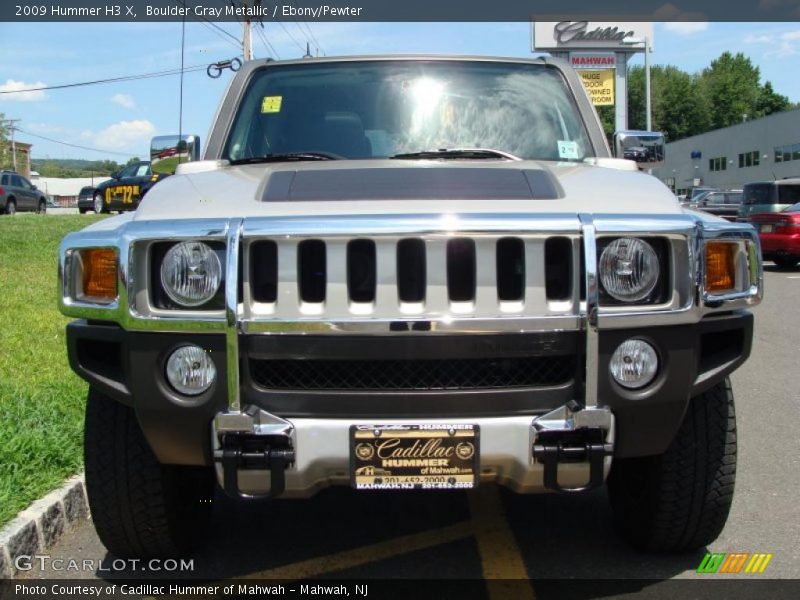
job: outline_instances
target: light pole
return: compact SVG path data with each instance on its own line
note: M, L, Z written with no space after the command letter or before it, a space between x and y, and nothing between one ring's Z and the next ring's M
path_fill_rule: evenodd
M623 40L623 44L628 45L636 45L643 44L644 48L645 80L646 112L646 131L652 131L651 89L651 76L649 55L650 53L650 45L647 35L642 39L635 38Z

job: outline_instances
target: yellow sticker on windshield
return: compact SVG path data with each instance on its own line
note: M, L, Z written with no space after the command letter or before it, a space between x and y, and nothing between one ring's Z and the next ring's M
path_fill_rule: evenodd
M281 109L282 96L268 96L263 98L261 109L261 113L279 113Z

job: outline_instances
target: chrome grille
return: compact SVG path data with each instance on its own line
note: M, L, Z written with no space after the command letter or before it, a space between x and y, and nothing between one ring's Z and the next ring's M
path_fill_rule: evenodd
M504 235L437 235L420 236L383 236L283 238L248 240L245 270L250 280L245 282L245 304L251 318L268 317L285 320L323 316L330 319L373 318L440 318L446 315L489 318L517 315L553 316L577 314L579 301L578 265L579 241L576 236Z

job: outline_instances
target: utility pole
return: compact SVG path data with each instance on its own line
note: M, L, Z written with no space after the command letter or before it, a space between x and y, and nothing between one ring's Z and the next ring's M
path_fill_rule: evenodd
M247 0L243 0L243 5L245 12L243 23L243 38L242 42L243 50L243 60L246 61L252 60L252 47L251 24L250 17L247 13Z
M16 147L15 144L15 124L21 120L19 119L3 119L0 123L7 123L9 124L11 143L12 154L13 170L17 171Z

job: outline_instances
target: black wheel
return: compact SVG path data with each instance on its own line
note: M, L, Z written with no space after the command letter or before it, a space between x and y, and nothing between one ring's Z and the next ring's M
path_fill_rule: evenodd
M46 202L44 199L40 199L39 204L38 202L36 213L39 214L46 214L46 208L47 210Z
M133 409L119 403L90 388L87 401L85 426L84 453L86 485L90 509L98 536L109 551L116 556L142 558L182 556L191 551L210 520L215 476L210 468L160 465L138 425Z
M105 212L103 199L102 194L98 192L94 196L93 200L94 204L94 212L97 214L101 214Z
M777 258L773 259L773 261L779 269L791 269L796 268L800 260L794 258L790 258Z
M79 208L79 214L85 214L87 211L87 209L83 208Z
M7 203L5 209L5 213L8 215L12 215L12 216L16 214L16 203L13 199L9 199Z
M614 461L608 481L608 489L616 524L622 535L638 549L657 552L678 552L702 548L717 538L726 523L734 492L737 447L734 402L730 381L726 380L691 400L680 428L667 451L661 456L620 459Z

